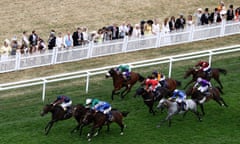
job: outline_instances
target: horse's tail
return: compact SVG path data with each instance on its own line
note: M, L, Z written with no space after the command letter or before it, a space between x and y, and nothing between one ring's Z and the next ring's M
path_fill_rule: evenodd
M138 80L139 82L143 82L145 79L143 76L138 73L137 74L139 78Z
M221 68L217 68L217 69L219 72L224 74L225 76L227 74L227 70Z
M124 116L122 117L128 117L126 116L130 113L126 111L124 111L120 113Z

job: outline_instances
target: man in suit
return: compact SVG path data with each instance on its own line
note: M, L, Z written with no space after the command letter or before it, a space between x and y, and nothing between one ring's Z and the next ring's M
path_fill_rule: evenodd
M208 8L205 8L205 11L202 15L200 21L201 19L201 25L205 25L209 24L209 17L210 15L208 11Z
M83 40L83 34L80 27L79 28L78 26L77 31L74 32L72 36L73 42L73 46L78 46L82 44Z

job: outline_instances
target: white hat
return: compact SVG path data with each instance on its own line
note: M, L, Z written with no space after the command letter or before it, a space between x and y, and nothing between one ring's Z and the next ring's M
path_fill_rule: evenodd
M201 11L202 11L202 8L199 8L196 10Z
M89 105L92 101L93 100L89 98L87 99L86 100L86 105Z
M6 39L3 41L9 45L10 43L11 42L7 39Z

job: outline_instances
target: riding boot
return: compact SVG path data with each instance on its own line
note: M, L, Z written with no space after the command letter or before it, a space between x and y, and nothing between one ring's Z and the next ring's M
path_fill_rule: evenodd
M184 111L185 111L185 104L186 106L185 102L182 102L181 105L181 110Z
M108 121L112 122L111 121L113 120L113 117L110 111L107 115Z

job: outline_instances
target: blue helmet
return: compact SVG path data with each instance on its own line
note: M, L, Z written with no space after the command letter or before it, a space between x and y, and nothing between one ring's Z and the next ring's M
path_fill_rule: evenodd
M175 94L179 92L178 88L177 90L176 88L173 93Z
M57 99L59 100L63 97L60 95L56 97L58 98Z
M155 69L152 73L152 74L157 75L158 73L157 69L156 71Z

